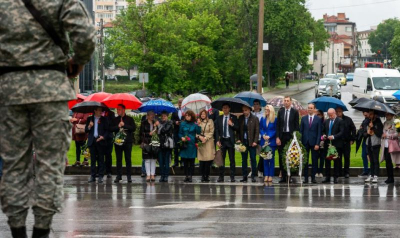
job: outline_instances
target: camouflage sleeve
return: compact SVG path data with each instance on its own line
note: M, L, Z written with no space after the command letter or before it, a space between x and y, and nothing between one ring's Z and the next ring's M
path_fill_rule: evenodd
M90 17L85 7L81 1L77 0L65 0L63 6L61 10L60 18L63 25L64 30L68 33L74 54L73 58L76 63L82 65L89 61L93 52L95 48L95 29Z

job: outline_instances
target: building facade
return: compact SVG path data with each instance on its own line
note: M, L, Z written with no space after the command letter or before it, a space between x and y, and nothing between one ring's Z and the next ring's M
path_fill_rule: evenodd
M353 71L356 66L357 62L358 49L357 44L356 23L350 21L346 17L345 13L338 13L337 16L329 16L326 14L323 16L325 29L330 35L328 46L322 51L315 52L314 59L314 63L313 67L315 72L324 75L328 73L347 72Z

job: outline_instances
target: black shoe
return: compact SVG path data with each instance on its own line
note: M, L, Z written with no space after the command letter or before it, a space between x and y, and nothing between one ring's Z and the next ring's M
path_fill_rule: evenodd
M101 177L103 176L99 177L98 182L100 184L104 183L103 182L103 177Z
M242 178L244 179L240 180L240 182L247 183L247 178Z
M334 178L334 184L337 184L338 183L338 179L336 178Z
M96 180L94 177L90 177L88 181L88 183L92 183L97 181Z
M394 179L392 177L391 179L389 178L384 182L387 184L393 184L394 183Z
M142 172L141 177L146 177L146 175L147 174L143 173Z
M192 179L191 175L188 179L188 182L191 183L192 183Z
M122 181L122 178L116 177L114 181L114 183L118 183Z
M347 178L349 178L350 177L348 173L346 173L344 177Z
M369 173L365 172L361 173L363 174L358 175L358 177L364 177L369 175Z
M253 183L257 181L256 180L255 177L252 177L251 180Z
M163 182L168 182L168 177L167 176L165 177L164 178Z
M132 179L129 178L127 181L128 183L132 183Z
M50 229L42 229L34 227L33 226L33 231L32 238L48 238L50 233Z
M205 182L205 176L202 176L201 181L201 182Z
M324 183L331 183L330 178L326 178L321 182Z
M189 181L189 177L185 177L184 182L188 182Z
M26 227L19 227L17 228L11 228L12 237L15 238L27 238L26 229Z
M316 184L317 182L315 178L313 178L311 182L311 183Z
M286 183L288 181L284 178L281 178L279 181L279 183Z
M222 176L220 176L217 181L218 182L224 182L224 177Z
M206 176L205 178L205 182L210 182L209 176Z
M161 178L160 177L159 182L164 182L164 177L162 175Z
M309 183L309 181L310 180L306 179L305 178L304 183Z
M230 182L236 182L235 178L233 177L232 176Z

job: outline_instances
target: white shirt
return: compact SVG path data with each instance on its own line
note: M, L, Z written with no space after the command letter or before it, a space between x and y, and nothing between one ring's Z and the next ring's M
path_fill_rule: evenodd
M226 115L228 116L224 115L223 116L223 130L224 132L225 124L225 119L227 116L227 123L228 123L230 118L230 114ZM230 138L229 129L229 123L227 127L227 133L226 131L227 137L225 138ZM224 134L223 135L224 137Z
M252 112L253 115L257 116L257 117L259 120L259 122L264 115L264 114L261 110L258 112Z
M286 114L286 110L287 112L287 124L285 126L286 129L285 132L290 132L289 125L289 121L291 108L287 109L285 107L284 117Z
M99 135L98 134L98 122L100 118L101 117L94 117L94 136L96 139Z
M182 108L178 109L178 115L180 121L182 117L182 109L180 109Z

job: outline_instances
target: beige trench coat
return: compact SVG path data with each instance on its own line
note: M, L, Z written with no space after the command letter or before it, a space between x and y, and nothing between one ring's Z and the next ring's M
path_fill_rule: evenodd
M209 161L214 160L215 154L214 133L214 123L212 119L208 119L208 123L207 121L202 121L199 126L201 127L201 133L206 137L206 141L202 146L198 148L198 160L201 161Z

